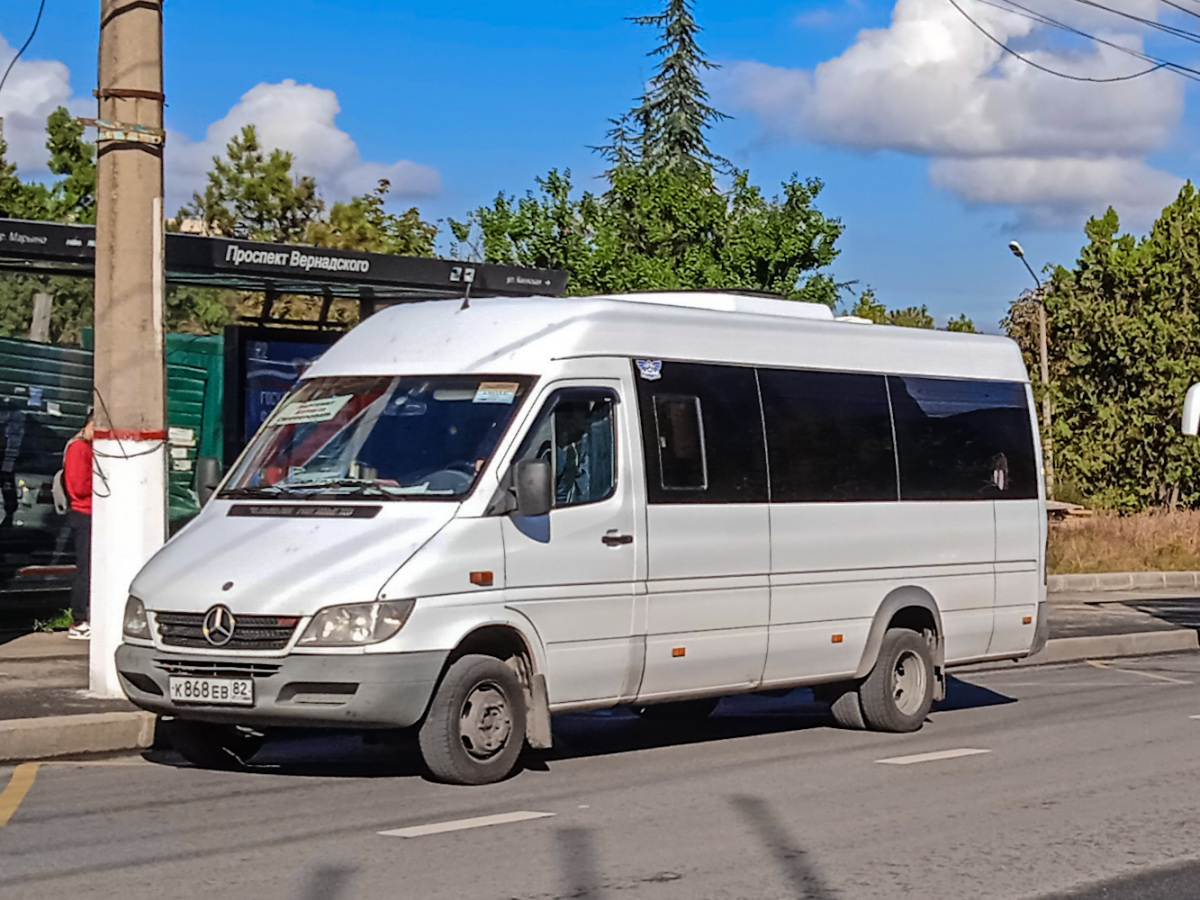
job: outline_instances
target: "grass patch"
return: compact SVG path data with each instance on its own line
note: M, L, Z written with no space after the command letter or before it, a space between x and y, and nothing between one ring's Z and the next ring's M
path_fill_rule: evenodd
M1149 512L1123 516L1103 513L1087 518L1074 518L1050 525L1048 544L1049 571L1053 574L1152 571L1200 571L1200 511L1175 511L1171 512Z
M69 610L61 610L59 613L45 620L37 619L33 619L33 630L38 632L49 633L63 631L69 628L74 622L73 616Z

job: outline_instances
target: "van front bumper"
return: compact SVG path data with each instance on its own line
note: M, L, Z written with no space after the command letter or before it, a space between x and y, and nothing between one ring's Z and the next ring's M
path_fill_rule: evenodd
M285 657L201 657L123 642L116 651L116 664L123 689L135 705L158 714L205 721L260 726L294 726L351 728L405 728L418 723L424 715L449 654L443 651L361 655L296 655ZM168 678L173 675L189 677L250 678L254 681L254 705L236 706L174 702L169 695Z

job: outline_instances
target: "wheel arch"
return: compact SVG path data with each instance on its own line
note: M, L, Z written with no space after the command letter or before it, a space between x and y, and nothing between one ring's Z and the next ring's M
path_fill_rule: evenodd
M493 620L474 623L462 636L447 656L439 681L454 662L466 655L477 654L495 657L513 668L525 690L527 741L534 749L545 749L551 746L550 714L545 675L545 649L531 623L508 620Z
M873 619L866 643L854 678L865 678L874 667L885 634L890 628L897 627L909 628L920 633L930 633L936 678L935 687L935 699L943 699L945 689L944 665L945 655L944 631L940 611L932 595L922 587L910 585L893 589L881 602Z

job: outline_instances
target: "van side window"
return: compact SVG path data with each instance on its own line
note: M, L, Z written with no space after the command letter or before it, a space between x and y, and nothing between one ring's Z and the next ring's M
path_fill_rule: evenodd
M555 508L561 508L600 501L612 496L616 482L616 446L613 414L614 394L604 390L568 389L553 395L543 409L516 457L553 459L555 474Z
M655 395L653 399L655 424L657 432L661 487L666 490L707 490L708 481L700 398L692 396Z
M634 361L649 503L755 503L767 501L766 451L754 368L667 361L646 368L658 377L649 378Z
M901 498L906 500L1035 499L1038 495L1038 476L1030 415L1025 386L1020 383L953 380L904 376L887 376L898 445Z
M758 369L766 427L772 502L867 501L894 501L898 499L896 464L885 377L880 375Z

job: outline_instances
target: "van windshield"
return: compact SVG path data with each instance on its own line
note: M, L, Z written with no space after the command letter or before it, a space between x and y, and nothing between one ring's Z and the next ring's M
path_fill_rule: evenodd
M312 499L348 498L395 499L458 499L469 493L527 392L530 378L518 376L319 377L301 383L281 401L261 428L219 495L228 499L261 498Z

